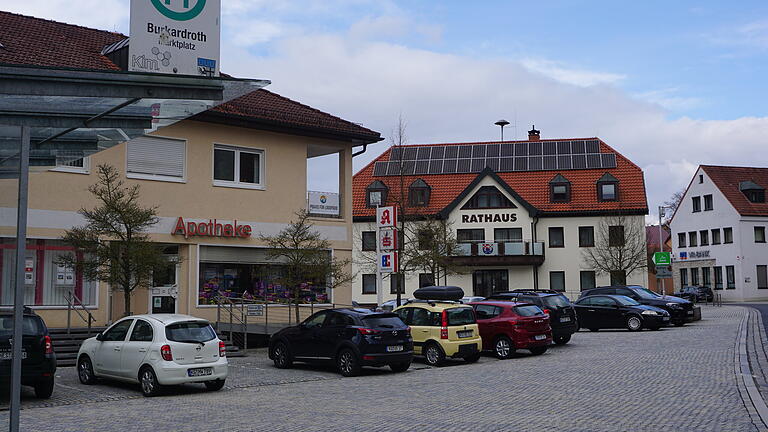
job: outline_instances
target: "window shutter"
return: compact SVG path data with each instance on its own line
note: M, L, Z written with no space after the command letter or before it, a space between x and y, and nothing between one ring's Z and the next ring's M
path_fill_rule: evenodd
M142 136L127 142L127 173L183 178L185 162L185 141L147 136Z

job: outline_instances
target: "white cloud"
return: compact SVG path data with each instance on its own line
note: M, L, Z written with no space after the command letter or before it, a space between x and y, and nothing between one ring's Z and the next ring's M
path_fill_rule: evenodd
M522 65L531 70L539 73L557 81L578 86L592 86L600 84L615 84L625 79L625 75L601 72L572 68L561 63L549 60L527 58L521 61Z
M78 0L74 2L70 0L26 0L22 1L10 0L0 0L0 10L73 24L111 31L128 32L129 12L129 0Z
M658 105L667 110L673 112L684 112L692 109L699 108L707 104L702 98L693 97L676 96L679 91L677 88L667 88L669 89L656 90L634 94L634 96L641 100Z

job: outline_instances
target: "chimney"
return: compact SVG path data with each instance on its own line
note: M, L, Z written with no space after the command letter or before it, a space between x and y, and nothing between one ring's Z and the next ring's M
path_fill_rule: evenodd
M531 141L539 141L540 139L540 131L535 129L535 125L532 125L532 129L528 132L528 140Z

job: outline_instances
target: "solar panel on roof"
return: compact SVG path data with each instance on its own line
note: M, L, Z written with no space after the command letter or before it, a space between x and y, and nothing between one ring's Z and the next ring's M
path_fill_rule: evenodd
M533 143L529 143L528 154L532 156L535 155L541 155L542 153L542 143L540 142L531 142Z
M501 158L499 171L502 172L510 172L514 170L514 158L510 157L504 157L506 158Z
M514 152L514 145L510 143L506 143L501 145L501 156L513 156Z
M445 158L448 159L456 159L458 156L458 146L447 146L445 149Z
M389 162L388 165L387 170L387 174L388 176L399 175L400 173L400 166L399 162Z
M557 142L557 154L562 155L571 154L571 142L569 141L559 141L561 142Z
M443 173L446 174L452 174L457 172L457 160L453 159L449 159L444 161L443 169Z
M489 144L491 145L487 145L487 149L486 156L489 157L499 157L500 155L500 145L498 144Z
M460 158L471 158L472 152L472 146L467 145L463 145L459 147L459 151L458 156Z
M403 171L403 175L412 175L414 174L415 166L416 162L414 161L403 161L402 163Z
M528 147L529 147L527 143L519 143L515 144L515 156L527 156L528 154Z
M612 153L603 153L602 155L601 153L602 164L602 168L616 168L617 164L616 161L616 155Z
M546 155L552 155L556 154L556 143L554 142L544 142L543 145L543 154Z
M441 174L443 171L443 160L433 160L429 162L428 174Z
M434 160L439 159L443 159L444 157L445 151L445 147L443 146L434 146L436 147L432 147L431 156L430 158Z
M600 151L599 146L599 142L596 140L590 140L586 141L586 153L599 153Z
M429 161L416 161L416 164L414 174L416 175L427 174L428 172L429 165Z
M514 160L514 171L527 171L528 169L528 159L530 158L524 157L516 157Z
M471 172L479 172L483 170L486 165L486 161L483 157L483 159L472 159L471 170Z
M586 167L586 155L573 155L572 159L572 163L573 169L585 169Z
M571 146L571 152L574 154L582 154L586 152L585 147L585 142L583 141L572 141Z
M405 160L415 160L417 155L417 151L418 149L414 147L409 147L411 148L406 148L404 149L403 158Z
M602 166L601 157L600 159L600 154L587 154L587 168L601 168Z
M472 148L472 158L484 158L486 155L486 145L473 145Z
M387 175L387 162L376 162L375 166L374 167L374 176L383 176Z
M419 147L418 150L417 156L417 160L426 160L430 159L431 149L431 147Z
M390 160L399 160L402 154L402 148L398 147L395 147L391 149L390 156Z
M486 166L488 167L495 172L499 171L500 162L500 158L496 157L494 158L486 158Z
M528 157L528 170L534 171L538 170L542 170L543 162L543 160L541 156L536 156L532 157Z
M557 169L557 157L555 156L544 156L543 161L543 169L546 170L553 170Z
M456 172L459 173L470 173L471 159L458 159Z
M557 157L557 165L558 169L571 169L572 167L572 156L570 155L562 155Z

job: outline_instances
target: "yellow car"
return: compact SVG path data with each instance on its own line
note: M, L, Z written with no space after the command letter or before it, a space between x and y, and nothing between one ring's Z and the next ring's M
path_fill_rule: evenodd
M427 364L434 366L439 366L445 362L446 358L461 358L468 363L475 362L479 359L482 346L482 342L472 307L455 301L425 300L415 300L394 310L401 320L411 327L414 347L414 354L424 356Z

